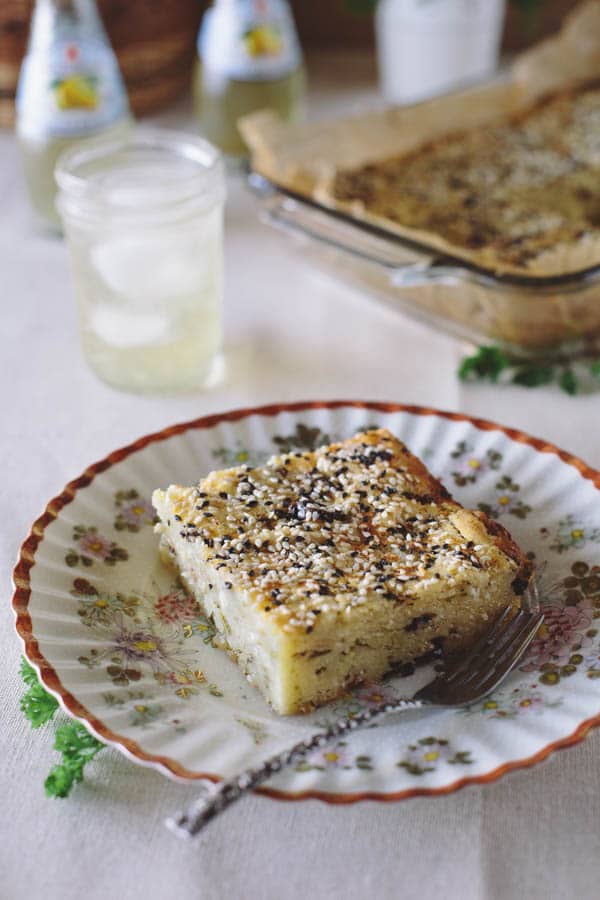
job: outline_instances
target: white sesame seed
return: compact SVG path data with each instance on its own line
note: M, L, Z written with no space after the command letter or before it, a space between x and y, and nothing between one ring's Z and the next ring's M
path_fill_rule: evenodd
M429 485L394 468L403 462L377 458L384 445L363 442L334 451L320 450L315 454L274 456L266 467L244 471L243 477L250 480L238 483L234 494L228 480L228 499L219 497L218 478L211 475L210 491L190 490L190 510L176 510L187 539L204 547L207 561L218 569L220 579L242 584L288 631L315 623L315 607L324 615L347 614L359 604L389 602L374 597L397 590L405 595L436 582L431 570L438 559L443 562L444 583L452 584L487 561L486 545L469 546L436 509L423 512L414 496L430 491ZM207 507L195 513L197 501L209 500ZM203 517L208 510L214 513L213 519ZM402 494L412 484L410 497Z

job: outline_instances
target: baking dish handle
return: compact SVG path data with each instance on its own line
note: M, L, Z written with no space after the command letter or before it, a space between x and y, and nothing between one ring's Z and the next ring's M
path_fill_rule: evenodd
M350 256L355 260L384 270L391 286L404 287L435 282L454 283L462 279L463 273L460 268L437 263L435 256L392 243L386 239L359 229L352 224L336 218L332 215L288 196L274 192L263 197L261 218L269 224L283 231Z

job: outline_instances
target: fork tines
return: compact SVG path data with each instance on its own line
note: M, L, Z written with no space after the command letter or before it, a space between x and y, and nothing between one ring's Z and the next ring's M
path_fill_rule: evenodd
M469 651L466 655L447 667L436 680L416 694L416 698L441 705L462 705L472 703L489 693L497 686L514 666L533 639L543 619L543 614L522 609L513 615L513 607L508 606Z

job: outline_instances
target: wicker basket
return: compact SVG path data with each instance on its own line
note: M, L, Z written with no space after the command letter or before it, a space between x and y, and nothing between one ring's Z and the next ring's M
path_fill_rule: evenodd
M197 33L204 4L195 0L96 0L117 57L126 85L132 110L137 116L152 112L164 107L189 87ZM0 126L12 126L15 116L15 93L21 61L26 49L30 18L35 0L0 0Z

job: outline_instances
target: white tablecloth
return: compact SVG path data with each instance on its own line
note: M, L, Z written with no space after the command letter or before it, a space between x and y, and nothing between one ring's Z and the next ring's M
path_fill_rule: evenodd
M102 752L68 801L46 799L42 779L55 761L52 727L33 732L17 707L22 687L17 674L20 651L10 607L10 573L22 538L47 501L91 462L140 435L198 415L263 402L321 398L363 398L423 404L487 417L551 440L600 468L600 420L597 395L567 398L554 386L535 390L460 385L453 374L463 349L455 341L379 307L365 296L308 266L284 237L257 223L254 201L238 182L230 184L226 244L226 381L214 390L172 400L116 393L98 381L85 366L80 353L64 244L32 229L12 134L0 134L0 301L2 448L0 563L4 598L0 635L1 681L0 898L60 900L145 898L277 900L292 898L461 898L587 899L600 896L600 734L544 763L483 787L470 787L447 797L335 807L312 801L291 804L253 796L214 824L195 844L181 843L163 828L163 818L194 795L194 787L172 783L158 773L133 764L113 749ZM358 80L354 61L318 76L314 107L320 113L361 105L373 95ZM163 119L189 126L184 113L176 112Z

